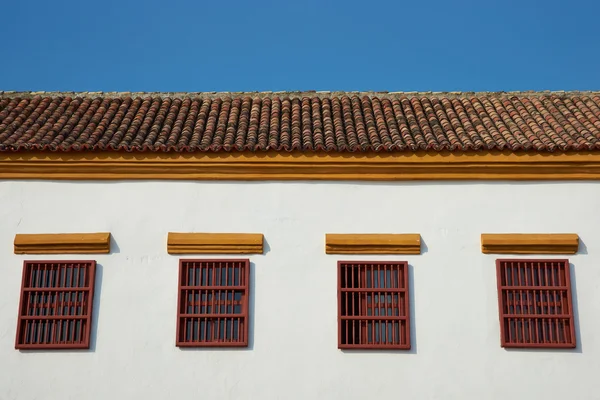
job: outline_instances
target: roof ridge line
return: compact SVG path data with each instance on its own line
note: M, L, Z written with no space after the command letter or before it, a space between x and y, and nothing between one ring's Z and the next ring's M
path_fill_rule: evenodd
M414 97L441 97L496 96L500 97L509 96L533 96L554 95L567 96L600 94L600 90L570 91L559 90L553 91L548 90L540 91L482 91L478 92L472 91L317 91L312 90L308 91L262 91L218 92L214 91L206 92L155 92L113 91L108 92L100 91L0 91L0 97L19 97L28 98L37 96L54 97L70 96L87 98L92 97L112 97L116 98L129 97L156 97L185 98L190 97L209 98L238 97L245 96L262 98L279 96L294 97L303 97L307 96L324 98L334 96L354 95L371 97L397 97L401 96Z

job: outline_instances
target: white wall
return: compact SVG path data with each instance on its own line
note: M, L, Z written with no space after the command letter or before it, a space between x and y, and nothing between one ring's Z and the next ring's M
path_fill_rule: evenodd
M600 183L258 183L134 182L105 183L1 182L0 191L0 399L193 399L447 399L597 399L600 371ZM583 242L578 255L572 257L578 349L572 350L505 350L500 347L494 256L480 254L481 232L578 232ZM114 235L113 254L90 256L99 262L91 351L16 351L14 344L23 259L50 259L54 257L13 255L12 243L15 233L88 232L109 231ZM262 232L267 242L265 255L253 255L250 348L242 350L206 349L183 350L175 347L178 257L166 254L166 232ZM341 351L337 349L336 266L337 259L408 260L411 274L412 351ZM341 256L324 254L324 233L421 233L426 250L419 256ZM80 259L87 257L75 255L60 258Z

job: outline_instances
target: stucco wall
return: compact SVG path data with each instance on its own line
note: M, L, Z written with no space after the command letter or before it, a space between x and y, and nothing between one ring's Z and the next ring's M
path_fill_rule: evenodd
M0 192L0 399L261 399L372 399L395 398L418 399L599 399L600 351L600 185L591 183L253 183L135 182L108 183L2 182ZM481 254L479 236L483 232L575 232L583 240L579 254L571 257L578 346L576 350L505 350L500 347L494 256ZM14 233L89 232L110 231L114 237L113 254L91 256L98 261L94 322L91 351L18 351L13 348L23 259L47 259L53 256L14 256L12 248ZM242 350L204 349L183 350L175 347L175 334L178 257L166 254L166 232L262 232L266 238L266 254L249 256L252 262L250 347ZM408 260L411 274L412 351L341 351L337 349L336 300L336 261L340 259ZM425 244L422 256L341 256L324 254L324 234L328 233L420 233Z

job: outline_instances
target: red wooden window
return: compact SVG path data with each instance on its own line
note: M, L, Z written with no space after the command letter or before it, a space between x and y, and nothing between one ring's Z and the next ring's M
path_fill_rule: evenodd
M338 347L342 349L411 349L408 286L408 266L406 262L353 262L339 261L338 269Z
M498 259L497 264L497 273L502 347L569 348L574 348L576 344L573 316L569 264L568 260L554 260Z
M95 269L96 265L95 261L24 261L22 284L15 348L20 349L89 349L94 288Z
M232 346L237 347L246 347L248 343L248 314L249 292L250 266L249 260L180 260L178 312L177 337L176 346L199 347L209 346L218 347Z

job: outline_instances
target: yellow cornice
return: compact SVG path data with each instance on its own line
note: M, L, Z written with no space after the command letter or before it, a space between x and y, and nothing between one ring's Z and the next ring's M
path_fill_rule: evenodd
M577 234L530 234L515 233L511 234L481 234L481 240L482 252L488 254L576 254L579 246L579 238Z
M167 240L167 252L170 254L263 254L263 234L245 233L179 233L169 232Z
M421 250L421 239L419 234L326 234L325 249L327 254L420 254Z
M441 152L379 153L309 153L297 152L285 153L269 151L265 152L198 153L121 153L117 152L17 153L0 153L0 179L97 180L136 180L143 179L166 180L326 180L391 181L416 180L600 180L600 152L556 153L539 153L490 151L457 153Z
M14 241L14 254L101 254L110 253L110 233L66 233L62 234L16 234Z

